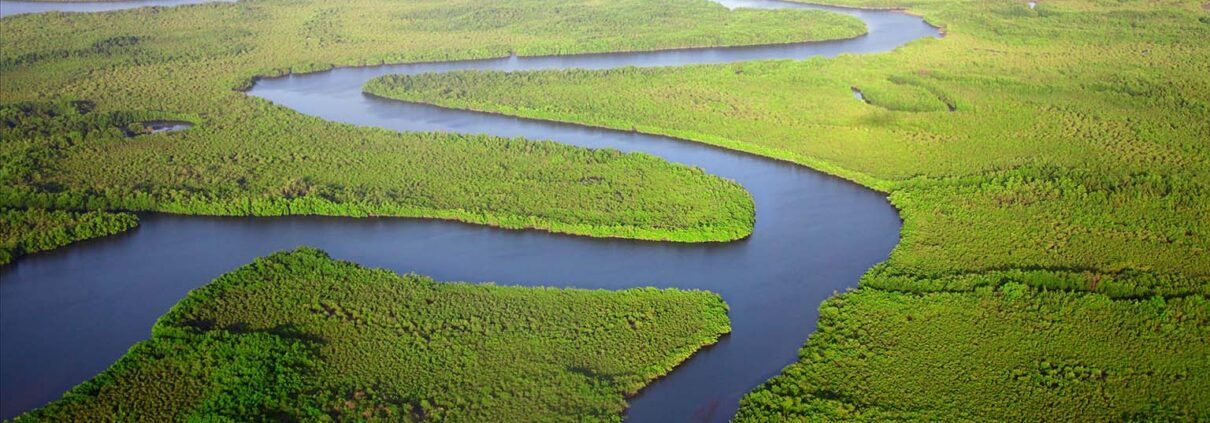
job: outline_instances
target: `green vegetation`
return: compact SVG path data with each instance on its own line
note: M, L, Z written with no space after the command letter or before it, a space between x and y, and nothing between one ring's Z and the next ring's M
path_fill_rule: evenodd
M1210 275L1210 150L1204 141L1210 127L1210 77L1204 70L1210 52L1201 41L1210 35L1210 27L1200 22L1193 3L1129 13L1134 5L1080 9L1081 3L1050 2L1033 11L1015 2L990 2L921 10L930 20L945 23L947 38L921 40L889 54L846 55L834 60L778 61L670 68L629 68L602 71L476 72L383 77L366 85L371 93L413 101L670 135L800 162L888 192L905 219L903 241L887 265L893 268L928 277L1020 267L1087 270L1114 273L1132 269L1172 273L1204 279ZM881 84L884 91L931 92L957 107L956 112L899 112L916 104L904 99L888 105L871 93L875 108L852 98L851 85L866 91ZM1125 33L1120 29L1145 20L1151 25Z
M407 134L322 121L241 94L254 77L323 70L335 66L531 55L787 42L850 37L866 31L859 19L826 12L731 11L705 0L555 2L534 0L487 3L463 0L407 2L356 0L336 6L320 1L271 0L121 11L101 14L47 14L6 17L0 31L5 47L0 54L6 112L87 99L95 116L147 116L193 122L196 126L185 132L135 137L112 133L65 144L5 136L0 143L0 162L21 164L26 156L40 161L0 175L0 207L143 211L220 215L388 215L449 219L514 228L533 228L586 235L681 241L726 241L750 235L754 215L751 199L738 184L645 155L588 150L542 142L430 133Z
M820 332L809 340L798 363L744 400L739 419L1210 420L1206 338L1210 335L1210 76L1210 9L1195 1L1046 0L1032 10L1021 1L829 0L859 7L907 7L946 29L947 38L921 40L887 54L676 68L428 75L383 78L366 86L375 94L451 106L663 134L798 162L887 192L905 220L902 241L888 261L867 272L860 289L832 299L822 307ZM793 41L851 36L864 30L851 19L821 12L733 12L696 0L557 3L535 0L502 3L353 1L338 7L315 1L270 0L91 15L63 14L7 17L0 29L4 127L0 127L0 205L36 216L44 210L135 210L244 215L314 214L423 216L584 234L688 241L736 239L752 230L752 202L738 185L643 155L597 152L540 142L435 134L405 134L324 122L240 94L254 76L319 70L338 65ZM30 417L61 420L101 410L117 418L382 418L535 419L565 415L616 420L622 398L725 331L725 321L655 313L673 325L647 324L644 309L718 316L722 305L715 297L647 290L616 293L447 285L332 262L310 250L263 260L193 294L157 325L155 335L106 373ZM133 136L131 123L152 118L188 120L198 126L180 133ZM567 360L537 368L511 357ZM400 303L420 317L391 314ZM852 99L856 87L870 104Z
M616 291L511 287L458 283L437 283L423 276L398 274L334 260L319 250L302 249L261 258L194 291L155 324L152 339L137 344L109 370L70 391L63 399L19 417L16 421L128 420L132 421L431 420L470 421L619 420L628 396L730 330L724 302L709 292L647 289Z
M174 118L163 114L96 112L88 101L59 104L27 103L0 105L0 152L5 160L1 166L0 205L69 210L103 210L160 211L222 215L386 215L446 218L513 228L541 228L581 234L687 241L712 241L742 238L751 232L754 212L752 200L740 186L686 166L674 166L652 156L566 147L559 144L472 136L457 140L442 134L413 134L414 146L391 145L389 157L368 153L373 149L347 148L340 154L371 154L355 160L382 166L398 166L427 179L419 181L402 179L398 173L350 174L339 168L320 169L321 160L310 160L328 153L306 150L290 161L251 156L283 172L304 168L377 187L348 189L315 175L285 179L278 187L263 187L269 194L252 196L245 191L259 175L227 163L203 165L165 153L176 134L141 135L144 120ZM185 169L157 166L155 162L136 167L90 169L79 182L106 188L72 189L75 183L62 181L57 169L69 162L72 167L97 165L92 158L143 141L151 144L138 148L145 159L164 153L168 162L188 161ZM181 190L158 188L145 182L150 172L178 172L169 176L185 178ZM512 178L518 168L542 170L537 174L518 180ZM548 208L542 218L525 214L536 205ZM447 163L443 160L474 155L474 163ZM229 184L244 188L221 189L224 196L212 191ZM450 196L429 196L434 189L449 192ZM483 202L474 208L461 203L472 199ZM119 180L129 181L135 186L110 185ZM577 209L576 204L592 204L597 208ZM243 174L234 183L224 179ZM647 183L664 189L648 189Z
M51 211L39 209L24 210L0 208L0 265L7 264L17 257L26 254L54 249L77 241L115 234L134 228L137 224L137 217L127 213Z
M736 421L1143 421L1205 421L1210 415L1210 343L1205 342L1210 319L1210 303L1202 295L1168 299L1114 300L1101 295L1037 290L1011 282L998 288L984 288L967 293L942 293L923 296L869 289L839 295L822 304L819 326L800 353L802 359L743 400Z
M1045 1L1033 9L1017 1L840 1L836 3L872 7L905 6L946 30L946 38L920 40L886 54L672 68L632 68L602 71L484 72L384 77L367 84L368 92L405 100L668 135L798 162L887 192L904 219L902 240L889 259L863 276L860 289L825 305L824 329L808 343L798 364L744 401L744 420L822 419L847 417L998 420L1208 418L1206 295L1210 294L1210 74L1205 71L1210 59L1210 12L1194 1L1130 2L1086 0ZM937 325L902 323L920 307ZM1082 385L1050 381L1058 378L1102 381ZM1171 315L1156 317L1155 302L1171 308ZM848 304L841 316L829 316L838 302ZM853 99L853 88L861 90L869 104ZM1015 303L1002 300L1006 289L1016 293Z

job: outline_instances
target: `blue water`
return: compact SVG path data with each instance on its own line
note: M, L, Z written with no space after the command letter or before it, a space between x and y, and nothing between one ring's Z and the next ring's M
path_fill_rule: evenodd
M407 131L444 131L545 139L587 147L646 152L738 181L752 194L756 205L756 227L751 237L737 242L702 245L585 238L534 231L514 231L443 221L397 218L223 218L147 215L133 232L26 257L0 270L0 418L8 418L49 401L109 366L134 343L147 338L153 322L189 291L261 255L305 245L319 247L335 257L369 265L429 275L439 280L492 281L501 284L618 289L641 286L705 289L720 293L730 306L733 333L641 392L631 403L628 421L725 421L734 413L740 397L795 360L797 350L815 327L819 302L856 284L861 273L886 257L897 241L901 221L883 195L797 165L670 138L452 110L377 98L360 92L365 81L384 74L439 72L466 69L513 71L573 68L601 69L624 66L673 66L887 51L914 39L938 36L938 31L912 16L896 12L831 9L854 15L866 21L870 34L851 40L786 45L485 60L337 69L319 73L260 80L248 94L303 113L341 122ZM729 7L819 8L815 6L762 0L719 2Z

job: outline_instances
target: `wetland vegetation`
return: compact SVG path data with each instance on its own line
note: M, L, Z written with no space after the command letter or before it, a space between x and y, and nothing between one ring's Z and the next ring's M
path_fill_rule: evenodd
M1053 1L827 0L852 7L905 7L946 30L945 39L924 39L886 54L672 68L391 76L366 84L370 93L405 100L674 136L799 163L888 193L904 220L902 241L888 260L867 272L857 290L836 296L820 307L820 325L792 366L744 399L737 420L1210 420L1207 340L1210 335L1210 78L1210 10L1195 1ZM683 241L733 241L752 232L754 204L738 184L645 155L583 149L539 141L359 128L301 115L240 93L256 76L315 71L341 65L784 42L852 37L866 31L855 19L822 11L737 11L691 0L552 3L548 1L407 3L357 0L343 4L274 0L91 14L55 14L4 18L0 119L0 198L4 259L134 227L132 210L221 215L383 215L439 218L588 235ZM709 293L648 290L609 292L442 284L332 260L307 249L261 259L193 293L157 324L153 336L100 376L23 419L60 420L89 415L154 419L215 418L551 418L618 419L625 397L728 330L724 304ZM195 123L191 131L134 136L149 119Z
M1204 71L1210 52L1201 42L1210 31L1197 17L1206 14L1192 2L1176 3L1185 7L1123 5L1117 8L1095 2L1056 2L1031 10L1014 2L938 4L914 7L930 21L946 26L945 39L922 39L887 55L844 55L838 58L662 68L628 68L601 71L473 72L384 77L367 84L367 92L406 100L669 135L782 158L825 170L887 192L904 217L903 241L885 267L926 278L1018 268L1068 269L1113 274L1135 270L1176 274L1200 280L1210 277L1210 152L1204 138L1210 131L1210 79ZM859 86L873 106L854 101L849 90ZM1146 29L1130 23L1146 20Z
M839 14L814 11L731 11L704 0L553 3L539 0L484 4L475 2L395 2L360 0L335 6L322 2L244 2L130 10L100 14L49 14L6 17L0 32L7 46L0 54L0 72L4 73L3 97L8 109L30 108L29 103L88 101L99 116L138 115L195 123L191 131L137 138L98 135L69 145L5 136L0 161L8 163L33 155L44 159L21 179L1 174L0 205L16 208L147 211L218 215L380 215L442 218L514 228L535 228L586 235L682 241L724 241L747 237L752 227L752 200L740 186L688 167L672 165L645 155L588 150L542 142L434 133L401 133L339 124L305 116L240 93L257 76L321 70L338 65L654 49L717 45L776 43L851 37L866 31L860 20Z
M368 0L333 5L321 2L271 1L137 9L100 14L42 14L5 17L0 32L6 46L0 53L4 124L0 129L0 204L15 223L5 227L5 240L24 237L53 221L72 237L41 237L60 243L101 234L69 221L110 217L134 224L132 211L219 215L378 215L443 218L514 228L535 228L586 235L681 241L726 241L746 237L754 228L752 198L738 184L647 155L583 149L548 142L439 133L405 133L326 122L243 94L256 77L323 70L339 65L723 45L780 43L851 37L866 31L859 19L825 12L732 11L703 0L600 2L391 2ZM591 317L614 297L626 310L625 324L643 336L612 347L590 343L625 336L626 328L578 321L564 329L593 331L512 349L475 327L470 337L492 342L489 360L512 358L514 369L477 367L480 358L459 345L476 343L452 337L442 340L456 350L414 357L425 362L380 362L382 374L406 374L386 384L359 384L316 369L339 366L322 360L367 351L346 349L323 357L327 344L284 327L244 331L259 319L292 317L252 313L226 329L178 328L165 316L151 340L137 345L112 368L55 403L24 416L23 420L231 418L237 420L327 416L473 419L483 412L495 416L572 416L616 421L628 395L725 331L725 314L688 338L648 330L662 318L629 298L672 295L659 290L586 293L571 317ZM416 377L436 364L464 366L474 381ZM543 290L486 289L482 296L504 303L511 294L541 302ZM191 131L148 134L146 121L188 121ZM531 358L547 354L562 360L549 368L536 368ZM387 331L353 344L354 349L400 334ZM18 238L12 255L35 249L34 243ZM666 316L694 312L694 305L680 302ZM694 293L713 306L722 304L714 294ZM445 330L429 321L420 331ZM568 338L591 349L575 351ZM343 308L360 310L360 298Z
M0 208L0 265L6 264L18 257L26 254L50 250L78 241L116 234L135 227L138 220L135 215L121 212L115 213L98 211L80 212L39 209L14 209Z
M471 72L383 77L366 84L367 92L404 100L674 136L801 163L887 192L904 219L901 243L886 262L866 273L857 292L845 294L823 306L820 333L811 337L798 363L744 400L739 418L751 421L824 418L907 419L967 418L977 420L1069 418L1079 420L1150 418L1196 420L1210 417L1205 339L1210 339L1206 297L1210 292L1210 95L1208 12L1194 1L1141 2L1044 1L1031 8L1022 2L840 1L834 3L866 7L905 7L946 30L945 39L923 39L888 54L668 68L627 68L601 71Z
M819 326L800 353L801 359L742 401L736 422L811 421L1199 421L1210 415L1210 367L1206 328L1210 323L1210 304L1203 295L1123 301L1103 295L1038 289L1016 282L969 291L920 295L866 288L836 296L822 304Z
M191 293L155 324L151 339L139 343L107 371L68 392L62 399L17 418L16 422L103 420L163 421L325 421L376 420L523 421L544 420L619 421L626 404L624 399L730 330L726 305L718 295L702 291L639 289L616 291L514 287L434 281L418 274L401 275L332 259L320 250L305 248L260 258Z

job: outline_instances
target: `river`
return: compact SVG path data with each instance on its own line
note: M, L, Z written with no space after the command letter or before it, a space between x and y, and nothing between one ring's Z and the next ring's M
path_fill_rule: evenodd
M154 320L193 289L261 255L305 245L318 247L341 259L402 272L417 272L440 280L491 281L499 284L618 289L647 286L705 289L720 293L729 305L733 333L714 346L704 350L631 400L628 422L725 421L734 413L741 397L796 359L796 352L816 325L818 304L836 292L854 287L863 271L885 259L898 240L900 219L881 193L794 164L665 137L500 116L393 101L361 93L367 80L384 74L442 72L467 69L508 71L576 68L601 69L628 66L674 66L887 51L914 39L939 36L939 31L916 17L898 12L827 8L864 19L870 34L850 40L767 46L685 49L668 51L515 58L351 68L259 80L248 94L304 113L335 121L407 131L443 131L541 139L582 146L644 152L741 182L756 201L756 227L750 238L730 243L688 244L590 238L533 231L515 231L444 221L398 218L222 218L152 214L142 216L140 227L126 234L76 244L52 252L24 257L0 270L0 398L0 418L8 418L48 402L109 366L133 344L148 337ZM770 0L723 1L725 7L822 8Z

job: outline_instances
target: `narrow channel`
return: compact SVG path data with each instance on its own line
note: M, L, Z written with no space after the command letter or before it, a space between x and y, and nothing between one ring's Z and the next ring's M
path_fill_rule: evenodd
M701 245L587 238L534 231L515 231L443 221L395 218L218 218L147 214L136 231L19 259L0 270L0 328L5 340L0 346L0 418L8 418L48 402L109 366L133 344L148 337L152 323L191 290L232 269L274 251L308 245L361 264L429 275L439 280L490 281L501 284L613 289L646 286L704 289L720 293L729 305L734 333L694 357L632 399L628 422L727 421L745 394L795 360L797 350L815 327L818 304L835 293L855 286L862 272L886 257L897 242L901 222L882 194L801 166L671 138L462 111L383 99L361 93L362 85L374 76L467 70L603 69L627 66L674 66L887 51L912 40L940 34L919 18L898 12L826 8L857 16L866 22L870 34L850 40L782 45L499 59L354 68L260 80L248 94L327 120L406 131L445 131L550 140L587 147L644 152L738 181L755 197L757 225L751 237L737 242ZM735 1L719 1L730 8L823 8L769 0Z

